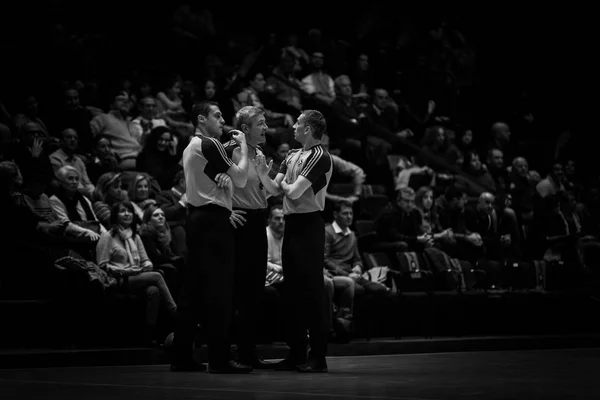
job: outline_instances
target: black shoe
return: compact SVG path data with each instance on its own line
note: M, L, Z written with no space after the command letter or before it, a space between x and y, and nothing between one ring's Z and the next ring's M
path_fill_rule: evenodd
M294 366L298 372L307 373L328 373L328 368L327 363L325 358L309 358L306 363Z
M209 373L218 374L240 374L251 373L253 370L252 366L241 364L235 361L228 361L227 363L220 365L214 365L209 363L208 370Z
M275 363L270 362L266 361L259 357L256 357L253 359L240 358L239 361L240 364L252 366L255 369L273 369Z
M205 364L198 363L194 360L190 360L182 363L177 363L175 362L170 365L170 370L174 372L204 372L207 368Z

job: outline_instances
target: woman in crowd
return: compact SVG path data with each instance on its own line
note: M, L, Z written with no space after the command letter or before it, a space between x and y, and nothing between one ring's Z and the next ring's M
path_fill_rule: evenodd
M162 275L154 270L153 265L148 257L134 221L134 209L132 204L128 201L114 203L111 210L111 229L101 235L96 249L98 266L106 270L110 274L117 279L118 285L116 289L128 293L134 293L145 292L147 302L146 309L145 344L153 344L161 302L174 319L177 308L176 304Z

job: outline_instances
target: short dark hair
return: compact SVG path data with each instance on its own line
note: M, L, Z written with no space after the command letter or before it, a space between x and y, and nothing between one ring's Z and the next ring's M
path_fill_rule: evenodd
M312 134L315 139L320 140L327 131L327 126L325 118L322 113L316 110L303 110L301 115L304 115L304 124L310 126L312 129Z
M353 206L351 202L347 200L343 199L338 201L337 201L334 203L333 210L336 214L337 213L341 212L344 208L348 208L353 209Z
M275 204L271 207L269 215L269 219L273 216L273 212L276 210L283 210L283 205L281 204Z
M213 101L201 101L196 103L192 106L191 115L191 120L194 127L197 127L198 116L200 115L208 117L212 106L220 107L218 103Z

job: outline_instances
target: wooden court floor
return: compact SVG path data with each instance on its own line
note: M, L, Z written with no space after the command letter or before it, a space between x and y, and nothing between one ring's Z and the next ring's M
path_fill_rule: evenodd
M582 349L474 352L344 357L328 358L330 373L307 375L290 372L261 371L246 375L213 375L205 373L171 373L166 365L27 369L0 370L0 399L86 399L139 400L172 399L391 399L415 400L452 399L600 399L600 348Z

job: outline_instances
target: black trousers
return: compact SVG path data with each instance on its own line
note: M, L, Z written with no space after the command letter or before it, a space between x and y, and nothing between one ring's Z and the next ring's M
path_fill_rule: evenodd
M330 324L327 296L325 292L323 273L324 261L325 227L320 211L311 213L285 215L285 228L282 252L282 264L284 277L283 286L283 293L286 306L287 330L287 342L290 349L290 357L296 362L303 362L306 358L306 333L308 328L310 336L311 357L325 357L327 352L327 341Z
M268 249L265 223L266 209L240 209L246 212L244 216L246 220L245 224L234 229L235 245L235 275L234 308L238 311L237 332L238 354L242 360L250 360L256 356L257 324L260 314L265 285Z
M234 269L234 242L233 229L229 220L231 211L213 204L200 207L189 207L186 222L186 238L188 250L188 258L183 275L183 282L178 303L177 318L174 336L174 361L185 361L191 357L196 327L200 320L207 335L209 363L215 365L226 363L230 359L231 327L233 307Z

